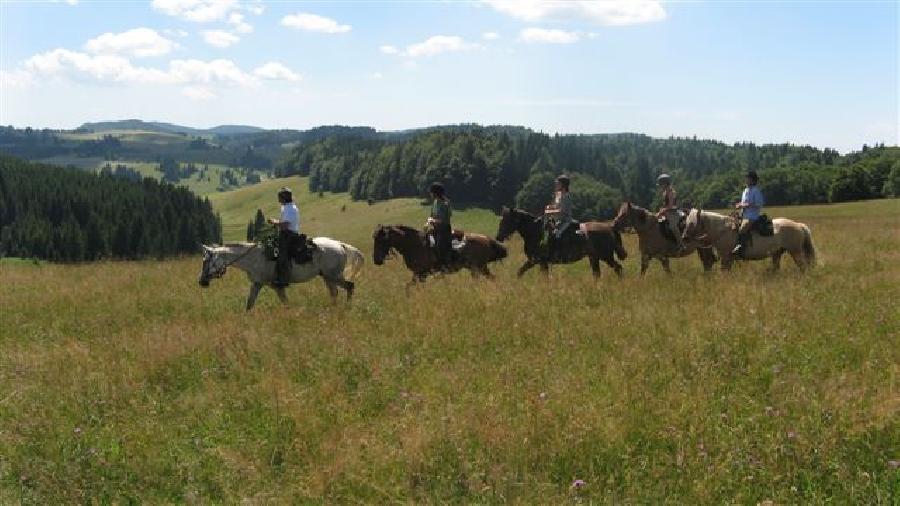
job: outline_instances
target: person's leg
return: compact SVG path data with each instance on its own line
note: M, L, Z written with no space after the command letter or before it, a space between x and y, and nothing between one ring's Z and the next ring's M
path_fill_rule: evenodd
M440 227L437 231L437 242L439 261L442 267L447 267L449 263L452 246L452 230L449 224Z
M276 260L276 278L275 285L283 287L289 285L293 259L292 260L293 249L293 241L295 234L287 230L280 230L278 237L278 256Z
M679 226L680 215L678 211L669 209L666 213L666 218L667 226L674 236L677 245L680 250L684 250L684 245L682 240L681 233Z
M753 222L747 219L742 219L738 232L737 244L732 252L737 255L743 257L747 246L747 241L749 237L751 228Z

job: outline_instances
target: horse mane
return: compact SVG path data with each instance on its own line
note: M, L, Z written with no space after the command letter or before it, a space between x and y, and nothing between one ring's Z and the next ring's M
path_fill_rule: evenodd
M388 228L392 228L400 231L405 234L419 234L419 230L413 227L405 225L399 224L397 225L388 225L384 227Z
M538 216L520 208L510 208L510 211L517 214L523 214L529 217L535 218Z

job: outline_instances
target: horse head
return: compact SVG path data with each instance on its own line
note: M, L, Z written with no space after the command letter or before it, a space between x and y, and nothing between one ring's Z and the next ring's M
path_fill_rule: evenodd
M382 225L378 225L373 234L374 243L373 254L373 262L377 265L383 265L384 261L389 255L393 247L391 235L392 233L392 227Z
M203 261L198 281L201 287L209 287L211 279L223 277L226 272L227 268L226 260L223 254L213 247L202 245L203 251Z
M497 241L502 242L509 238L514 232L521 231L522 223L530 217L533 219L527 212L517 209L503 207L501 214L501 220L498 227L498 231L496 237Z

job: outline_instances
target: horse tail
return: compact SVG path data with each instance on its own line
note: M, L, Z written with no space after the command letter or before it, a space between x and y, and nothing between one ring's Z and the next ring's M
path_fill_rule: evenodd
M803 225L804 240L802 246L805 257L808 267L815 267L817 264L817 252L812 239L810 230L807 225Z
M489 239L491 244L491 248L493 249L495 256L494 260L500 260L505 258L509 255L506 247L498 241L494 239Z
M343 273L344 280L353 282L357 278L361 271L365 261L364 256L360 250L346 243L341 243L347 257L347 259Z
M619 259L620 260L625 260L627 257L627 252L622 244L622 240L620 232L616 230L613 230L615 244L614 245L615 252Z

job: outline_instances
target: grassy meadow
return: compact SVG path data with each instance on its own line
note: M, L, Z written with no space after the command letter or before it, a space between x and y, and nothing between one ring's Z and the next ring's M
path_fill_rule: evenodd
M822 265L804 277L786 257L780 274L766 274L767 263L739 265L734 273L704 275L696 258L673 261L674 277L665 276L657 263L640 279L635 236L627 236L626 279L619 281L605 265L600 282L592 281L586 262L556 269L547 280L535 270L517 281L514 272L522 260L520 239L510 241L510 258L494 266L497 281L473 281L466 273L430 280L424 288L403 294L409 275L397 258L380 267L371 264L371 230L376 223L421 224L427 211L415 198L368 204L339 195L298 193L305 230L354 243L368 255L353 304L330 305L323 285L318 281L290 288L286 307L267 289L251 314L243 311L247 280L234 269L206 290L198 288L199 256L177 260L66 265L0 262L0 503L447 503L843 503L898 504L900 492L900 200L767 210L811 224ZM210 197L224 219L226 239L240 239L257 208L275 214L274 190L286 182L275 180ZM455 213L456 226L494 235L498 220L488 210L468 210ZM286 183L298 191L306 182L296 178Z

